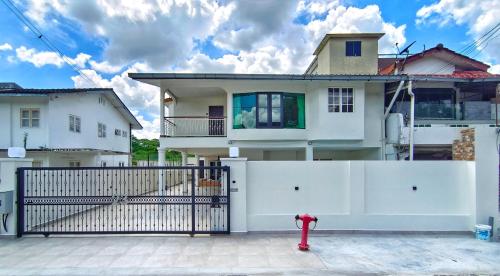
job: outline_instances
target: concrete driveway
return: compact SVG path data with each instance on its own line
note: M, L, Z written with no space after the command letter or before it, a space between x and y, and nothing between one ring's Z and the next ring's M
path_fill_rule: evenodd
M270 274L289 275L374 274L456 274L460 273L491 274L500 272L500 244L475 240L472 236L456 235L337 234L316 234L310 239L311 252L300 252L295 248L300 235L282 234L265 235L261 234L237 235L209 237L156 236L139 236L39 237L27 237L20 239L0 239L0 275L148 275L211 274L215 275Z

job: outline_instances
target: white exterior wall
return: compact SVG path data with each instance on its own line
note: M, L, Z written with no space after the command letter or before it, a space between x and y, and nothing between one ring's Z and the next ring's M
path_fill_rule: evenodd
M127 121L107 100L105 106L99 104L99 94L91 93L80 93L67 95L55 94L48 96L35 96L1 97L5 102L0 103L0 123L5 130L0 137L0 148L5 149L12 146L23 147L24 132L28 134L27 145L28 149L52 148L77 149L81 148L123 152L128 153L129 149L130 128ZM20 128L20 110L24 108L40 108L40 126L36 128ZM81 117L81 132L77 133L69 131L69 114ZM98 138L98 122L105 123L107 138ZM127 131L127 137L115 136L114 132L115 128Z
M415 61L405 65L404 72L406 74L452 74L455 70L455 66L450 64L450 63L440 59L433 57L426 57L426 58Z
M3 130L5 128L5 134L2 129L2 136L0 143L0 148L6 149L11 146L23 147L24 136L26 132L28 136L27 143L27 148L32 148L47 147L49 144L48 128L50 120L48 117L47 98L42 96L35 96L30 98L20 97L15 97L15 100L11 101L6 101L0 104L0 114L3 115L0 122ZM40 123L39 127L33 128L22 128L20 120L20 110L26 108L36 108L40 110Z
M124 152L129 152L129 137L130 133L129 124L111 104L107 99L105 105L99 104L99 94L87 93L81 93L62 96L51 96L49 103L49 119L51 123L49 127L50 139L49 148L86 148ZM81 133L69 132L69 114L81 117ZM106 138L98 138L98 122L102 123L106 125ZM115 136L115 129L119 129L127 132L127 137Z
M248 161L246 173L247 231L258 231L295 230L294 215L301 213L308 213L319 218L318 229L327 230L384 230L407 231L469 231L473 229L475 213L475 162L457 161L427 161L409 162L387 161L325 161L321 162L293 161L284 162ZM413 191L413 186L417 186L417 190ZM295 191L296 185L300 190Z
M209 105L221 105L221 96L205 97L181 97L182 87L201 87L218 87L227 93L225 97L225 113L227 117L227 138L216 137L202 138L196 138L200 143L184 138L169 137L160 139L161 147L170 148L189 148L195 143L197 147L229 147L228 141L233 141L233 146L246 147L265 147L265 142L281 142L285 143L302 141L302 143L288 146L306 147L306 141L323 140L341 141L348 140L354 141L362 146L380 147L381 123L381 118L383 110L383 84L370 84L365 86L365 82L311 82L307 83L286 81L244 81L204 80L200 83L174 80L161 86L162 91L171 88L176 91L177 101L174 108L169 107L169 113L173 113L177 116L206 116ZM273 91L305 94L305 109L306 129L233 129L233 94L240 93L267 92ZM328 87L354 87L354 113L338 113L328 112ZM268 145L271 149L277 145ZM365 103L366 97L370 101ZM258 144L250 144L254 141Z

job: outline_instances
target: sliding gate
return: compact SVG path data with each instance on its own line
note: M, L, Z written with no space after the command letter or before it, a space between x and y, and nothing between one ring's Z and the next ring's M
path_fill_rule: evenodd
M230 227L229 167L214 166L204 167L186 166L182 167L98 167L76 168L18 168L18 236L29 234L95 234L132 233L161 233L210 234L229 233Z

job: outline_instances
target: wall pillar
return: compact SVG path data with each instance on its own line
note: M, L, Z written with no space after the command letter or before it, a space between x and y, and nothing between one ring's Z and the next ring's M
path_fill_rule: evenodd
M195 184L198 185L199 181L200 170L195 170L195 176L193 176L195 179ZM200 156L197 154L195 154L195 162L194 166L199 166Z
M247 203L246 184L247 180L246 176L247 168L247 158L220 158L221 166L230 166L230 219L230 229L231 233L245 233L248 231L247 226Z
M186 195L188 192L189 185L188 180L188 170L183 169L182 171L183 187L183 191ZM183 151L182 153L181 151L182 161L182 166L187 166L187 152Z
M13 191L12 213L9 214L7 220L7 233L0 223L0 236L15 236L17 232L17 206L15 202L17 202L17 176L16 172L18 167L32 167L33 159L23 158L0 158L0 192L6 192Z
M166 186L164 182L166 182L164 180L163 171L159 171L158 174L158 187L159 195L164 195L165 193ZM165 159L166 149L164 148L158 148L158 166L165 166Z
M165 135L166 135L165 128L165 121L164 123L165 117L165 102L164 104L165 96L165 90L161 89L160 90L160 136Z
M498 228L499 222L499 154L497 150L497 130L498 129L486 126L479 126L475 128L475 143L476 189L476 217L475 222L479 224L487 224L490 216L496 218L495 224Z
M312 161L314 157L313 153L314 153L313 147L312 145L308 145L305 149L305 160L308 161Z

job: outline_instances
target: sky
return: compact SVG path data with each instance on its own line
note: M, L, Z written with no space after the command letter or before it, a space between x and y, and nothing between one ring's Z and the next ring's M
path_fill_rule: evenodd
M393 53L409 44L416 41L409 51L415 53L442 43L448 48L460 52L500 22L500 0L393 0L389 1L361 0L247 0L241 1L173 0L0 0L0 82L15 82L27 88L112 87L145 128L132 134L142 138L159 138L159 88L129 79L128 72L292 73L303 73L313 58L313 50L326 33L363 32L381 32L386 33L379 42L379 53ZM500 73L500 37L498 33L487 43L477 44L466 54L491 65L490 72ZM43 35L61 54L49 47L17 18L6 4L12 3Z

